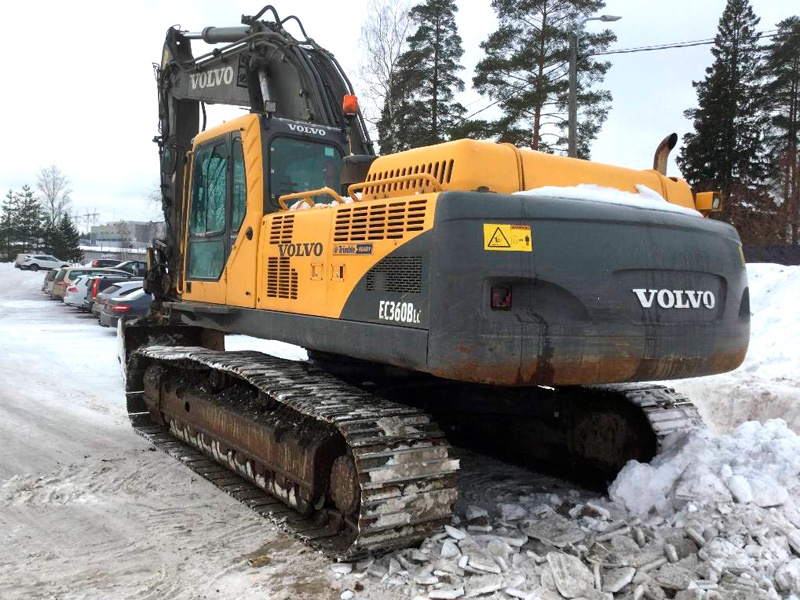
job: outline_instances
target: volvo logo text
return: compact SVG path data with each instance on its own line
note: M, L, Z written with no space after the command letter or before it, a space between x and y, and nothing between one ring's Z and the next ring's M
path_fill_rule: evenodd
M323 245L320 243L293 243L291 244L278 244L278 246L280 257L292 257L321 256L323 252Z
M713 309L716 304L716 298L712 291L692 290L646 289L631 289L636 295L642 307L648 309L652 307L654 302L663 309L698 309L702 307L709 309Z
M290 130L301 133L313 134L314 135L325 136L326 132L324 129L310 126L289 123L287 125Z
M192 89L201 89L219 86L223 84L228 85L232 83L234 77L234 73L232 65L190 75Z

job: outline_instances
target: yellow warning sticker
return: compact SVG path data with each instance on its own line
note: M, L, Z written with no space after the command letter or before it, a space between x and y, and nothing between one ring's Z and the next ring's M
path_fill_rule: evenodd
M484 249L491 251L505 251L528 252L532 252L532 239L530 226L526 225L500 224L491 224L483 223L484 239Z

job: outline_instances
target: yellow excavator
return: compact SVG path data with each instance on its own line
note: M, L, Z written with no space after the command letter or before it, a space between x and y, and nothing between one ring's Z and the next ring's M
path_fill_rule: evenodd
M317 548L341 559L415 543L451 518L458 465L448 444L474 442L510 458L536 457L565 476L582 470L609 479L628 459L650 460L665 435L701 423L695 406L669 388L647 382L715 374L735 369L744 359L749 337L749 294L741 243L733 227L707 217L720 200L713 192L693 195L684 180L665 175L666 158L677 137L666 138L656 153L653 170L633 170L473 140L460 140L375 158L352 88L335 58L309 38L295 17L284 19L270 6L235 27L207 27L197 34L169 28L158 68L160 182L168 234L149 249L146 289L156 297L149 317L123 324L128 412L137 431L258 512L268 515ZM250 351L225 352L224 334L242 334L292 343L308 349L309 361L293 362ZM244 115L206 129L205 104L244 106ZM213 51L195 58L191 46L193 39L213 45ZM616 190L606 202L582 184ZM303 40L287 33L289 21L300 27Z

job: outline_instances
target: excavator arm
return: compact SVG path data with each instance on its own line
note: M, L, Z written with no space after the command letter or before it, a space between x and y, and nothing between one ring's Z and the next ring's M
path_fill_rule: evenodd
M180 233L184 207L182 200L187 177L185 160L195 136L205 128L205 105L212 104L240 107L252 113L341 128L347 134L351 155L372 155L374 151L361 113L346 116L342 110L342 98L353 93L351 84L336 59L307 35L300 21L294 15L281 19L273 6L267 6L254 16L242 16L242 25L233 27L207 27L198 33L189 33L176 26L167 30L161 63L155 66L159 107L159 134L154 140L159 146L162 204L166 225L166 238L155 242L148 255L150 265L145 286L160 299L177 298L176 283L180 267ZM206 42L212 50L195 58L192 47L192 40ZM302 39L295 38L284 27L293 21L302 33ZM261 20L266 14L271 20Z

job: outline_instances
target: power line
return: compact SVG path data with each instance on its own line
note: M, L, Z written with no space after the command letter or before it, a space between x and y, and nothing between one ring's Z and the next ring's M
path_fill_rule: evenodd
M591 54L591 56L596 56L642 52L691 47L703 45L709 45L715 43L715 38L669 43L657 45L635 47L631 48L605 51ZM769 30L758 34L758 39L768 39L777 36L777 30Z
M588 56L599 56L619 54L624 54L682 48L693 47L704 45L709 45L715 43L715 38L709 38L707 39L669 43L657 45L635 47L623 49L606 51L591 54ZM507 100L510 96L504 98L500 98L494 101L482 108L461 119L460 124L496 105L502 101ZM767 39L775 37L778 32L777 28L758 33L758 39ZM521 90L528 86L524 85L522 86L512 86L512 92ZM473 101L469 106L473 106L478 101Z

